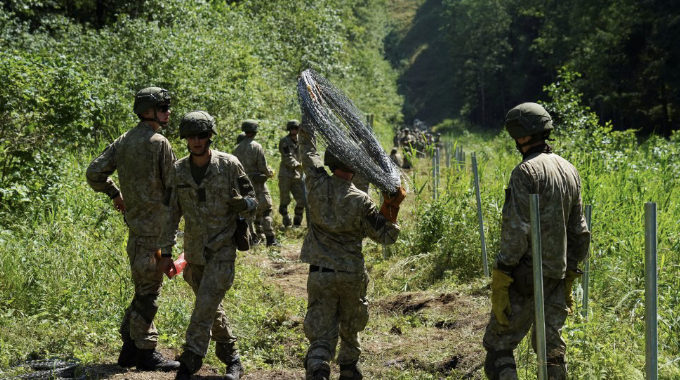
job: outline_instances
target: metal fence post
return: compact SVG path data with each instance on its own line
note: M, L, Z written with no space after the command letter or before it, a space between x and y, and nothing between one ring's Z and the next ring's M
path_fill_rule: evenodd
M539 196L536 194L530 194L530 214L532 247L533 277L534 293L536 343L538 380L547 380L547 359L545 335L545 325L544 304L543 287L542 264L542 251L540 229L540 219Z
M587 319L588 315L588 307L589 289L590 257L588 257L585 262L584 267L584 271L582 283L583 291L582 311L581 313L583 317ZM592 205L585 205L585 216L588 229L591 233L591 245L592 243Z
M479 230L481 243L482 257L482 262L485 276L489 277L489 272L485 240L484 225L482 210L479 179L477 163L476 156L476 152L471 152L472 167L474 176L474 180L476 193L477 209L479 226Z
M658 377L658 341L657 330L658 324L657 315L657 212L656 203L648 201L645 205L645 270L646 274L645 289L646 357L646 380L656 380Z

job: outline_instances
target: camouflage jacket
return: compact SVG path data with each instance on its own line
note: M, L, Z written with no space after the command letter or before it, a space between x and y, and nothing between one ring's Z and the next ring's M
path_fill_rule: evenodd
M234 246L233 237L235 231L238 214L232 211L226 201L232 198L232 191L235 190L248 201L248 211L255 209L257 205L253 188L240 163L233 155L211 149L211 157L205 175L200 185L196 184L191 174L190 155L175 162L171 183L171 194L169 198L169 216L160 237L159 245L165 251L174 244L180 216L185 218L184 251L187 262L203 266L206 261L205 253L206 249L226 257L214 257L215 260L233 260L235 249L221 249Z
M87 170L86 175L88 184L97 192L103 192L113 199L120 191L126 206L125 218L131 232L140 237L152 237L154 244L159 234L166 215L164 200L169 194L169 189L168 185L171 171L175 158L170 144L164 136L154 131L151 126L144 122L140 122L136 127L125 133L108 146L103 153L92 161ZM121 191L116 186L110 176L117 170Z
M247 137L237 145L233 153L241 163L246 173L254 185L262 184L266 182L266 179L271 177L272 175L266 161L264 150L260 144L254 141L252 137Z
M539 194L541 236L543 273L545 277L559 279L563 278L567 269L575 270L579 262L586 258L590 241L590 236L582 210L580 177L573 165L556 154L550 153L535 153L529 155L512 171L502 212L501 250L496 259L496 267L502 270L509 271L516 266L524 255L531 257L531 239L529 194Z
M385 219L367 194L359 190L349 181L327 173L317 152L314 137L309 135L301 128L299 135L303 167L306 177L305 182L308 192L309 227L301 251L301 260L310 264L347 272L360 272L365 269L362 251L362 238L368 237L382 244L392 244L398 239L399 227Z
M302 172L299 152L298 143L293 140L289 134L279 140L279 150L281 157L279 172L278 176L287 178L300 179L302 176Z

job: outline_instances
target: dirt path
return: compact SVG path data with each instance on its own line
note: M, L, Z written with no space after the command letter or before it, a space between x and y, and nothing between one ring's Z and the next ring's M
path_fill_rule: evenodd
M417 292L401 293L371 300L370 319L367 328L361 335L363 349L362 358L363 371L366 379L423 378L482 379L483 350L481 340L488 316L489 304L486 288L472 291L460 292ZM306 298L306 285L308 266L299 261L301 238L291 242L276 250L260 249L243 258L245 265L259 267L271 282L280 288L285 294L302 299ZM174 373L127 371L115 365L101 365L88 368L89 378L134 379L174 379ZM243 380L268 379L304 379L304 370L300 368L278 368L274 369L249 369ZM205 365L195 378L200 379L219 378L218 369ZM164 354L169 357L173 357L178 353L165 349ZM338 370L334 364L333 378L337 376Z

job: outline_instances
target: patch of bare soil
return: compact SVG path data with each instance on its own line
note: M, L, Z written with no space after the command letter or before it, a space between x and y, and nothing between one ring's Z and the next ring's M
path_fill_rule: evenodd
M488 320L489 306L488 297L476 297L461 293L432 293L410 292L392 296L373 302L373 312L371 317L375 324L372 330L369 322L369 332L363 342L367 364L376 379L391 368L418 370L429 373L464 378L483 379L482 366L485 352L482 346L482 337Z
M308 266L299 260L301 242L296 241L294 244L285 244L277 250L259 250L252 254L243 255L243 260L249 264L259 267L269 274L271 281L275 284L287 295L306 299L307 295L306 288L306 284L308 273Z

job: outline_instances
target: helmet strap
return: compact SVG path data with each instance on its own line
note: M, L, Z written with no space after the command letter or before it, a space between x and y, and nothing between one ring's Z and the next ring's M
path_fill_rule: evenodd
M210 138L207 142L204 152L200 154L198 154L192 151L189 144L187 142L187 148L191 156L196 156L198 157L206 155L209 151L212 143L213 142Z

